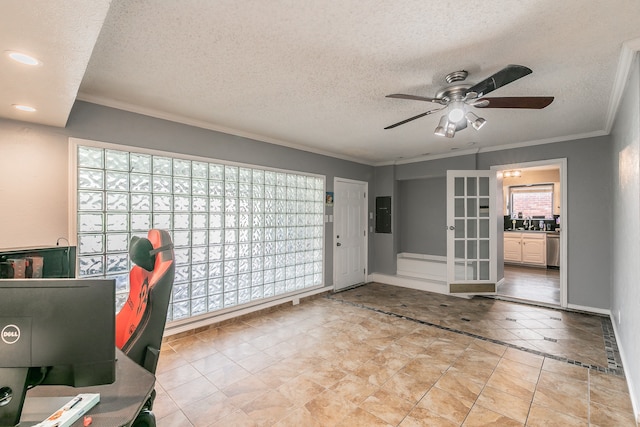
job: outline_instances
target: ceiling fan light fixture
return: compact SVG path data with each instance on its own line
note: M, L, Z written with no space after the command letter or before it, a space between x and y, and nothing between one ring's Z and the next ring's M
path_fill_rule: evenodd
M479 130L480 129L486 124L486 120L483 118L479 117L475 114L472 112L468 112L465 116L469 124L471 124L475 130Z
M464 102L456 101L451 103L451 108L448 113L448 118L450 122L456 123L464 119L465 115L465 111Z
M453 138L455 136L456 128L456 124L450 121L447 124L447 126L445 132L445 137L449 138Z
M445 136L446 130L448 124L448 120L446 115L442 115L438 125L435 129L434 134L438 136Z

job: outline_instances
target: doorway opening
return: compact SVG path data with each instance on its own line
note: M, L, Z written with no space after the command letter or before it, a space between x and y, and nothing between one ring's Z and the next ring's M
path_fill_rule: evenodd
M559 307L567 307L567 289L566 238L567 234L566 213L567 206L566 183L566 158L553 160L494 166L499 176L498 184L503 196L503 208L504 226L502 237L503 241L503 259L501 267L503 276L496 293L497 298L510 299L544 305Z

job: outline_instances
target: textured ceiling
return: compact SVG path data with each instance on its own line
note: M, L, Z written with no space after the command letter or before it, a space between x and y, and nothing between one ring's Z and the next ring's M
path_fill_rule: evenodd
M10 0L10 13L0 18L0 49L19 49L22 39L34 42L25 46L35 53L60 58L50 60L58 69L49 72L49 59L32 74L41 73L32 80L40 85L51 81L46 106L56 111L43 111L43 123L65 126L66 116L53 123L51 118L69 113L74 90L80 99L261 140L376 164L483 149L504 145L537 143L608 133L616 101L616 85L621 86L619 65L624 42L633 47L640 36L640 2L636 0L612 0L585 4L583 0L532 0L525 2L489 0L473 5L465 1L399 0L391 3L372 0L312 1L269 0L181 0L113 0L104 19L108 1L74 2L59 0L25 2ZM444 76L451 71L468 70L467 84L481 81L510 63L531 67L533 73L493 92L490 96L555 96L555 101L544 110L484 109L475 111L489 122L479 132L469 127L450 139L433 135L440 114L431 115L386 131L384 127L438 106L432 103L385 98L388 93L404 93L432 97L445 85ZM8 63L4 57L0 73L4 85L16 86L14 95L30 91L18 77L7 72ZM19 20L47 27L32 36L20 31ZM3 105L16 103L0 92L1 116L16 119ZM10 29L3 24L18 22Z

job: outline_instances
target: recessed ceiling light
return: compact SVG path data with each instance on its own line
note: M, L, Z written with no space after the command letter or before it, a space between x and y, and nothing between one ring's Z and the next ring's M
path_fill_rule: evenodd
M27 65L35 66L36 65L41 65L41 62L36 58L21 52L13 51L7 51L7 55L12 59L17 62Z
M35 108L30 106L18 104L13 104L13 107L18 110L28 112L33 112L37 111Z

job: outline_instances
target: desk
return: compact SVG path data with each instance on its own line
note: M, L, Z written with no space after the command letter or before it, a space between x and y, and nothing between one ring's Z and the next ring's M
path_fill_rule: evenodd
M153 391L155 380L155 376L131 360L118 349L116 349L116 380L113 384L98 386L76 388L65 386L39 386L28 391L23 408L20 427L32 426L42 421L79 393L100 393L100 402L87 413L94 420L90 427L105 427L130 426ZM82 427L83 423L83 417L72 425Z

